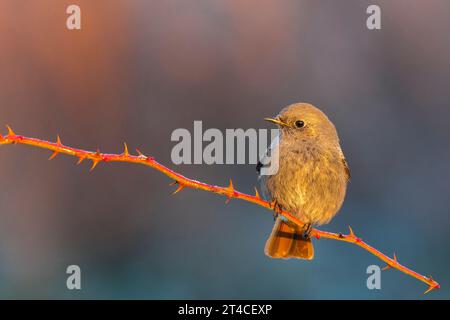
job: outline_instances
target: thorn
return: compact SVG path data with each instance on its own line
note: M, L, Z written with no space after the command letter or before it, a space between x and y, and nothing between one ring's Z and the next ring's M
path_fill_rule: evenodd
M182 184L178 183L179 185L177 189L171 194L174 195L185 188L186 186Z
M52 160L60 153L58 151L54 151L54 153L50 156L48 160Z
M230 194L227 196L227 200L224 202L227 204L229 203L234 194L234 187L232 181L232 179L228 180L230 181L229 185L226 189L228 190Z
M391 269L392 267L392 266L388 264L383 268L381 269L384 271Z
M90 169L90 172L92 172L100 161L101 160L95 159L97 160L91 160L93 161L92 165Z
M341 239L345 238L343 234L341 232L340 234L339 232L338 237Z
M232 179L228 180L230 181L229 185L227 189L231 191L232 192L234 192L234 187L232 181Z
M80 155L79 159L76 164L77 165L81 164L86 158L87 157L81 156Z
M129 153L128 148L126 143L124 141L124 150L123 155L127 157L129 156Z
M391 269L393 266L389 263L383 268L381 269L384 271ZM394 254L393 259L395 263L398 263L397 257L395 253Z
M352 237L355 237L355 235L351 227L349 225L349 229L350 233L349 235Z
M144 158L144 159L150 161L155 159L153 157L149 157L143 154L140 150L136 148L137 149L135 149L138 154L139 157Z
M57 140L56 144L59 146L61 146L62 145L61 140L59 134L57 136Z
M422 294L427 294L428 293L434 289L438 288L440 287L431 286Z
M9 137L14 136L15 136L15 133L14 132L9 125L6 125L6 126L8 130L8 135Z
M436 285L432 286L434 290L435 289L439 289L440 287L440 285L435 281L431 275L429 275L428 278L429 281L436 283Z
M174 180L176 181L171 182L169 185L169 186L173 186L178 184L178 181Z
M152 157L147 156L143 154L140 150L136 148L137 149L135 149L138 154L138 156L145 159L145 160L151 162L149 161L154 161L154 158Z
M255 190L255 197L259 199L261 199L260 195L256 187L254 188Z
M101 153L99 149L97 149L95 154L93 155L99 158L95 160L95 161L99 162L100 161L108 161L108 157L104 154ZM92 160L94 161L93 159Z

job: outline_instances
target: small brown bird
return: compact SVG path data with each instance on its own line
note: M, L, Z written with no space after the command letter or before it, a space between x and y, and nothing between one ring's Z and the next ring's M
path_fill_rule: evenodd
M335 127L325 114L311 104L303 103L297 103L284 108L277 117L264 119L278 125L280 132L279 136L273 141L265 156L258 164L257 169L260 174L259 179L264 194L267 200L274 202L279 207L293 214L306 223L303 228L293 225L282 217L277 216L274 227L265 247L265 254L274 258L288 258L313 259L314 251L310 236L311 226L326 224L336 215L343 203L350 175L348 166L340 146L338 137ZM271 161L278 161L278 171L270 175L262 175L262 170L268 163L269 154Z

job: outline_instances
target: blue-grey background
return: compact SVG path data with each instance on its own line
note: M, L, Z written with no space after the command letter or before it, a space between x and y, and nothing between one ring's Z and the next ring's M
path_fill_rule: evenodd
M64 156L48 161L49 152L24 146L0 147L0 298L172 298L377 299L450 299L449 273L450 253L450 169L450 2L446 0L415 1L307 0L152 1L136 0L58 1L0 1L0 123L12 125L17 133L53 140L59 132L64 143L91 150L121 153L123 141L190 177L225 186L232 177L236 188L249 193L257 183L254 165L172 165L170 133L177 128L192 128L193 120L202 120L205 128L270 128L262 119L276 114L286 104L301 101L311 102L326 112L336 125L353 175L343 209L324 230L347 232L348 224L365 240L391 256L396 251L399 261L419 272L432 275L443 287L423 297L427 285L394 270L382 272L382 290L369 291L366 287L366 266L383 263L356 246L324 239L315 242L316 254L314 261L272 260L263 255L263 247L273 223L270 211L237 200L225 205L223 197L199 191L186 190L173 197L166 177L148 168L127 164L100 164L92 174L87 163L75 167L76 159ZM82 31L70 31L65 28L67 5L79 4L82 11ZM77 263L82 269L82 291L66 290L66 266ZM382 30L369 31L366 26L368 4L380 4L382 11Z

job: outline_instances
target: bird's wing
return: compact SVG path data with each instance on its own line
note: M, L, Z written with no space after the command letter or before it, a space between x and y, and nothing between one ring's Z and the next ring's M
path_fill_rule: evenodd
M351 177L348 162L347 162L341 147L339 143L336 146L339 151L339 155L341 160L344 167L344 169L346 176L347 181L349 181Z
M271 145L267 149L258 162L256 168L259 175L258 180L263 198L269 201L273 200L267 187L266 183L269 176L267 175L270 170L271 165L275 165L271 162L274 161L279 161L278 157L279 147L279 135L272 140ZM260 170L264 168L266 172ZM276 166L278 166L277 162Z
M349 181L351 177L350 172L350 170L347 162L344 156L342 159L342 163L343 162L346 175L347 181Z
M271 162L270 161L271 157L274 156L274 152L278 152L279 136L277 136L272 140L271 144L267 149L258 162L256 166L256 169L259 175L261 172L261 168L265 167L270 166Z

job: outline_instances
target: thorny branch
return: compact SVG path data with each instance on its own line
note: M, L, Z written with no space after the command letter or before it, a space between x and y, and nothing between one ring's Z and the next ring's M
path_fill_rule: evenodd
M92 161L91 171L101 162L124 162L140 164L148 166L161 172L173 180L178 187L173 193L174 195L186 187L212 192L218 194L223 195L227 198L227 202L234 198L239 199L253 203L271 210L275 210L274 204L262 199L255 187L255 196L236 191L230 178L228 187L222 187L208 184L188 178L170 169L159 163L152 157L146 156L136 149L138 155L131 155L126 144L124 144L124 150L122 154L113 154L101 153L98 149L96 152L88 151L67 146L62 144L60 137L58 135L56 142L50 142L38 139L15 134L11 128L7 126L9 133L5 136L0 135L0 145L11 144L22 144L50 150L54 152L48 160L54 159L59 153L70 155L78 158L78 164L87 159ZM318 239L325 238L352 243L364 249L374 255L387 264L383 270L394 268L427 284L429 288L423 293L427 293L434 289L440 288L439 283L434 280L431 276L426 277L410 269L399 263L396 254L391 258L364 242L361 238L356 236L351 227L349 227L349 234L333 233L316 229L312 229L311 236ZM305 224L287 211L278 210L277 213L301 227Z

